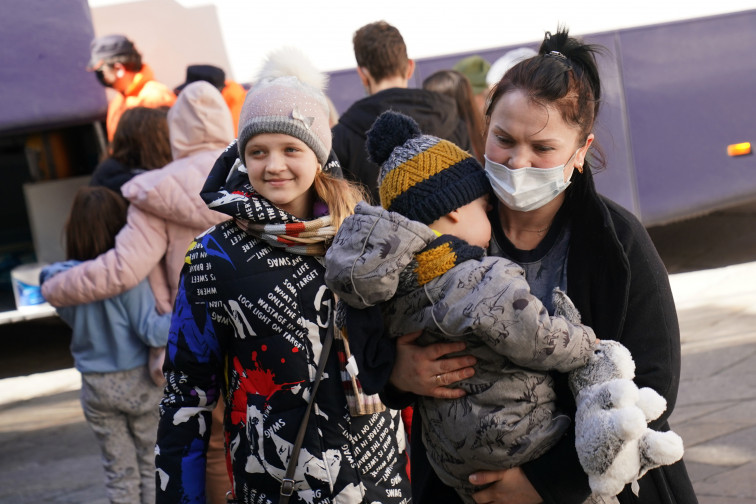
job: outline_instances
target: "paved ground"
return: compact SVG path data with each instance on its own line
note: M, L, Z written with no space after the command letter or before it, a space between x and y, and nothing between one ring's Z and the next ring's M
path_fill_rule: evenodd
M685 459L701 504L756 503L756 330L756 262L707 271L677 274L671 277L676 299L683 337L681 382L677 406L671 418L671 425L683 438L686 448Z
M651 230L651 234L668 268L681 322L683 363L678 403L671 419L672 427L683 437L686 448L685 459L701 504L756 504L756 321L756 208L743 207L704 218ZM94 438L84 421L78 399L79 378L61 348L67 345L65 329L54 323L48 322L0 328L4 346L12 339L11 350L0 354L0 406L0 504L107 504L103 488L103 474ZM21 370L33 370L31 376Z

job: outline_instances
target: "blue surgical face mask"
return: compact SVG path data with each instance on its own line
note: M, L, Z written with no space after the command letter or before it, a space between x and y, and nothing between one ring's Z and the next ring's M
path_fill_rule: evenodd
M569 175L565 182L564 167L571 162L579 150L579 148L566 163L552 168L545 168L525 167L517 169L512 169L502 164L496 163L485 157L485 171L496 195L499 200L511 209L526 212L540 208L553 200L569 186L574 167L570 171Z

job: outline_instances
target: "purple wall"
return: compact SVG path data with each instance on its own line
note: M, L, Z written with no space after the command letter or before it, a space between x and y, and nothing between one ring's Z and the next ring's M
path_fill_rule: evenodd
M756 162L753 155L734 158L727 157L727 144L749 141L756 145L756 40L756 10L730 14L588 35L582 38L589 42L602 45L608 50L599 59L603 90L602 109L595 129L597 141L606 155L607 169L596 174L596 183L601 192L632 211L649 227L705 213L756 198ZM330 73L329 95L340 112L365 95L355 70L349 69ZM461 54L418 60L412 86L417 87L425 77L439 69L450 68L460 59L472 53ZM492 62L516 45L475 52ZM538 43L526 44L536 49Z

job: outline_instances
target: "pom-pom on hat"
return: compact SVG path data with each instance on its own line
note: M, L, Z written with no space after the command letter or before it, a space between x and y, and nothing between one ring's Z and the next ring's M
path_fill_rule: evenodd
M240 114L238 138L238 146L240 158L245 164L244 153L246 143L255 135L266 133L280 133L289 135L302 141L313 150L320 164L325 165L332 146L328 104L323 92L291 76L272 78L266 78L256 82L248 92Z
M451 142L432 136L422 134L417 124L411 117L392 111L386 111L378 117L367 134L366 146L371 160L380 165L378 182L381 204L384 208L428 225L445 215L489 193L490 187L485 171L478 161L469 154Z

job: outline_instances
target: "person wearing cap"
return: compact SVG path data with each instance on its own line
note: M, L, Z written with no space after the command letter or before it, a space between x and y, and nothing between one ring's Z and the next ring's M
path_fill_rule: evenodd
M205 81L214 85L221 93L228 106L232 116L234 124L234 131L238 130L239 115L247 92L243 86L234 80L227 79L224 70L216 66L207 64L188 65L186 72L186 78L185 82L175 88L174 93L178 96L182 89L190 83L198 81Z
M108 105L106 124L108 140L112 141L118 123L122 114L126 109L138 106L155 108L172 106L176 99L176 95L168 87L154 79L154 74L150 66L142 62L142 57L131 40L122 35L114 34L95 38L91 44L91 55L87 70L93 72L102 85L117 91L111 99Z
M156 455L158 477L157 504L206 501L202 482L209 431L216 424L211 414L217 402L225 402L224 426L228 461L233 483L232 502L279 503L289 494L292 502L405 504L410 497L403 432L399 413L388 409L358 417L350 416L337 352L328 350L333 339L334 297L324 282L323 256L340 224L364 196L357 186L324 171L332 144L327 100L321 90L290 76L256 79L242 107L238 137L238 161L230 166L222 154L217 160L200 194L209 208L224 215L229 219L196 238L187 252L179 283L164 369L168 383L161 406ZM298 437L303 422L307 429Z
M584 365L592 354L596 337L591 329L558 316L550 317L541 302L531 292L521 267L508 259L484 256L492 234L487 215L490 187L485 171L475 158L450 142L422 133L410 117L389 111L382 114L368 133L367 150L372 159L381 165L380 184L381 208L360 204L344 222L326 256L326 284L353 309L346 319L352 352L357 356L364 351L361 336L354 327L370 327L374 337L397 338L415 331L423 331L417 344L465 341L467 353L477 358L474 377L454 384L468 393L461 401L418 398L412 426L422 423L422 436L412 435L413 447L421 438L433 469L443 483L455 489L465 503L473 503L472 494L478 489L467 481L470 472L518 466L541 455L561 437L572 422L556 410L554 385L548 371L566 372ZM567 312L575 310L567 296L557 292L554 296ZM370 323L350 324L350 320L378 315ZM381 305L377 313L369 308Z
M476 109L482 117L484 113L487 95L489 88L486 82L486 77L491 65L486 59L478 55L473 55L460 60L454 65L452 69L459 72L467 77L470 82L472 88Z
M354 52L357 64L357 72L368 96L352 104L333 128L333 148L341 164L344 174L348 179L361 183L369 190L371 201L377 203L379 199L377 186L378 166L369 160L365 148L366 133L379 114L388 109L399 111L414 118L424 131L449 140L466 149L470 149L470 142L465 121L458 115L456 102L450 97L424 89L408 88L415 69L414 61L408 58L405 42L398 29L383 20L360 27L353 36Z

